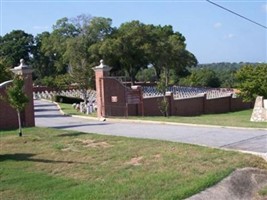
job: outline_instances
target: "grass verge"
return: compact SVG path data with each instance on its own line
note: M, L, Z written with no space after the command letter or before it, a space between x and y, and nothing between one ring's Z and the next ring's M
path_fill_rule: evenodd
M252 110L246 110L242 111L234 112L219 114L210 114L198 116L183 117L181 116L161 117L162 116L156 117L128 117L131 119L149 120L153 121L170 122L180 123L199 124L207 125L226 126L235 127L256 128L263 128L267 129L267 122L251 122L250 119L252 112Z
M72 104L60 103L58 103L58 104L63 112L66 114L71 115L79 115L83 116L96 117L96 113L95 112L90 114L89 115L76 110L72 107Z
M259 195L263 197L267 197L267 186L264 187L259 191Z
M24 137L17 137L17 131L0 131L1 143L0 155L1 173L0 196L10 199L113 199L183 199L199 192L216 183L228 175L236 168L255 167L267 169L267 163L261 158L251 155L178 143L154 140L125 138L121 137L97 135L79 132L40 128L24 128Z

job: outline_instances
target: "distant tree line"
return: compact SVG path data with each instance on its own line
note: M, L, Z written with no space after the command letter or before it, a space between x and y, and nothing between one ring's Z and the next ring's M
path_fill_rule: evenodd
M52 32L44 32L36 36L26 33L22 30L15 30L0 37L0 82L11 79L10 68L18 65L21 58L34 68L34 80L35 84L45 85L60 89L64 89L69 83L74 83L83 90L94 87L94 76L93 67L99 65L99 61L103 58L105 63L112 67L111 75L123 76L134 84L137 81L147 81L158 82L163 88L173 84L187 86L239 88L243 90L254 88L253 92L246 92L249 100L256 95L266 95L266 64L240 63L226 63L198 64L197 58L191 52L186 49L186 38L179 32L175 32L171 25L161 26L159 25L145 24L139 21L134 21L123 23L118 28L112 26L112 20L108 18L98 17L93 17L86 15L80 15L74 18L63 18L58 20L53 26ZM256 90L257 86L251 86L252 83L263 85L261 90ZM250 80L245 87L245 80ZM258 75L253 74L255 69ZM253 79L261 80L260 82Z
M238 87L238 82L236 76L236 72L241 68L249 64L251 65L255 65L257 64L249 63L244 63L242 62L238 63L234 63L220 62L222 63L200 64L195 68L191 68L189 69L190 73L190 75L185 78L181 80L180 84L191 86L213 87L217 88L218 87L230 88L234 88Z

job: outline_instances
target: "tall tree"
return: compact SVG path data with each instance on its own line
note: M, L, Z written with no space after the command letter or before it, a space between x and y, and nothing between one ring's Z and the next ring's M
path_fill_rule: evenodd
M11 77L11 72L8 67L7 68L5 64L2 63L4 63L0 58L0 83L4 82L5 81L10 80L12 76Z
M9 33L8 33L2 37L0 37L0 58L4 65L10 68L11 68L18 65L19 61L22 57L26 62L30 62L30 57L32 53L33 43L34 45L34 39L32 35L24 32L25 31L19 30L15 30Z
M185 38L182 34L178 32L174 32L172 26L155 26L151 25L152 27L150 40L151 44L150 48L149 56L151 64L155 67L158 79L160 79L162 73L166 74L165 75L165 80L166 86L169 82L170 74L170 69L174 72L176 76L187 74L186 67L197 66L197 60L193 54L186 50Z
M165 84L166 86L167 78L169 71L163 69L169 69L169 61L171 60L172 54L171 56L172 51L170 43L168 42L169 38L169 36L173 34L172 26L162 26L164 27L159 26L155 26L151 25L152 32L151 30L150 35L151 35L150 39L150 43L151 45L149 51L149 56L150 62L154 67L156 71L157 78L162 82L163 76L162 74L164 74L165 80Z
M67 40L74 37L78 36L80 31L68 18L64 17L64 18L57 20L56 24L54 25L53 26L53 30L51 34L47 37L43 37L42 39L42 43L41 50L44 54L45 56L49 57L50 61L54 63L53 64L56 70L57 74L63 74L67 72L68 68L68 63L64 58L63 56L67 49Z
M86 101L86 90L90 88L92 81L93 72L90 61L90 55L88 52L88 42L84 36L78 36L78 37L70 39L67 42L67 50L64 55L65 59L68 59L69 67L69 72L73 82L77 84L78 84L79 89L83 90L84 98Z
M88 19L87 17L88 22L82 21L79 23L77 19L75 24L80 24L79 27L81 27L79 35L73 38L69 38L67 41L67 48L64 55L64 59L68 61L70 68L70 74L72 77L74 82L78 84L79 88L83 90L84 95L84 99L86 99L86 90L92 87L92 84L95 84L93 79L94 75L92 68L99 62L100 58L97 53L94 49L94 46L99 42L105 39L106 36L110 34L112 30L111 23L112 23L111 19L107 18L97 17L92 18ZM86 18L82 18L82 20L86 19Z
M54 53L51 52L53 51L45 51L42 49L45 42L49 40L50 34L49 32L44 32L40 34L38 34L35 38L35 45L33 49L33 58L32 63L31 65L34 70L34 79L38 79L38 81L42 80L45 77L51 76L55 76L57 74L57 70L55 66L55 57Z
M253 101L255 100L257 96L262 96L267 99L267 65L266 63L264 64L259 64L255 66L251 65L247 65L241 68L237 71L236 76L238 83L238 87L241 91L239 95L246 101Z
M132 21L123 24L118 28L112 36L103 42L100 48L100 54L104 55L104 58L108 58L112 57L116 59L110 62L117 64L122 70L124 70L130 78L132 83L136 82L135 81L135 77L138 72L141 68L146 68L149 63L148 59L146 55L146 51L149 45L149 39L148 41L149 34L148 30L145 24L138 21Z

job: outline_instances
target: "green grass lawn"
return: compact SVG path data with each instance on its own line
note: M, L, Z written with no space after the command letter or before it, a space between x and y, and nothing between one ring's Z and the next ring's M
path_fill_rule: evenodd
M259 195L263 197L264 195L266 198L267 194L267 186L263 187L259 192Z
M153 117L151 116L143 117L139 116L135 117L128 117L128 119L141 120L155 121L168 122L180 123L197 124L209 125L228 126L236 127L255 128L266 128L267 130L267 122L250 122L250 118L252 113L252 109L248 110L247 110L222 114L213 114L197 116L185 117L177 116L165 117L157 116ZM61 108L66 114L75 115L79 115L96 117L96 113L90 114L92 115L87 115L76 111L70 104L66 104L60 103L59 104Z
M216 183L228 175L236 168L251 167L256 167L267 170L267 163L261 158L254 156L231 151L226 151L192 145L163 141L143 139L135 139L111 136L106 136L70 131L40 128L24 128L23 137L18 137L17 131L0 131L1 142L0 157L0 174L1 178L0 191L0 197L7 199L60 199L64 200L83 199L164 199L184 199Z
M78 115L85 116L94 117L98 116L96 114L96 112L94 112L88 115L84 113L80 112L76 110L72 107L72 104L60 103L58 103L58 104L63 112L66 114L71 115Z
M154 121L171 122L179 123L200 124L208 125L227 126L237 127L256 128L266 128L267 130L267 122L251 122L250 119L252 112L252 110L245 110L243 111L233 112L221 114L210 114L198 116L183 117L179 116L163 117L130 117L130 119L150 120Z

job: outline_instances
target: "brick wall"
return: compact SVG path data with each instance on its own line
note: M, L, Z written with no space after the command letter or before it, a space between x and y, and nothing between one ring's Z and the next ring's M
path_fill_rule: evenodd
M163 99L163 97L151 97L143 99L144 105L144 116L162 116L162 114L159 108L159 104ZM167 98L169 98L168 96Z
M168 94L167 98L169 102L169 116L195 116L203 114L207 114L226 113L228 112L242 110L251 108L251 103L245 103L240 99L236 98L232 98L232 95L225 97L213 99L207 99L206 95L198 97L182 99L174 99L172 94ZM113 78L109 77L101 78L103 84L102 89L103 89L102 94L102 103L104 103L105 111L106 116L127 116L127 114L131 116L142 116L142 111L141 104L127 104L126 97L126 91L130 89L123 85L117 80ZM162 116L159 106L160 101L162 101L163 97L149 97L143 99L144 116Z
M103 83L103 88L105 92L102 95L102 102L104 99L105 107L105 116L123 116L127 115L126 104L126 92L127 88L124 86L117 80L113 78L106 77L106 78L101 79L102 85Z
M231 101L231 111L238 111L248 109L253 108L253 102L243 102L241 98L232 98Z
M18 73L22 75L24 82L24 91L27 96L29 100L23 112L21 112L21 119L22 127L30 127L35 126L34 111L33 96L32 75L31 70L28 68L25 68L21 69L16 69L14 73ZM5 102L4 101L0 99L0 130L9 129L13 129L18 128L18 121L17 112ZM4 96L6 96L6 89L8 85L9 84L5 84L0 87L0 94ZM8 83L11 84L13 83Z
M16 111L11 107L4 101L0 99L0 130L15 128L18 128L18 120ZM0 88L0 95L4 97L6 97L5 88Z
M199 115L204 113L204 109L205 97L193 97L195 98L190 98L173 100L172 113L173 116L194 116Z
M230 95L229 97L225 97L210 99L206 99L205 102L204 110L204 114L210 114L223 113L230 112L231 110L231 101L232 97Z
M163 98L164 97L155 97L143 98L141 89L140 91L140 99L141 99L139 103L131 104L129 102L129 87L125 87L121 82L112 77L108 77L109 68L103 65L103 61L101 65L94 68L96 77L96 84L98 113L98 117L105 116L103 117L114 116L125 116L130 115L135 116L139 116L143 114L145 116L161 116L162 114L159 108L159 105ZM218 98L214 99L207 99L206 95L198 97L183 99L174 99L173 94L169 93L166 97L169 103L169 109L168 111L170 116L194 116L204 114L219 113L223 113L240 110L246 109L250 108L250 104L242 102L242 100L234 98L233 99L231 94L227 97Z

